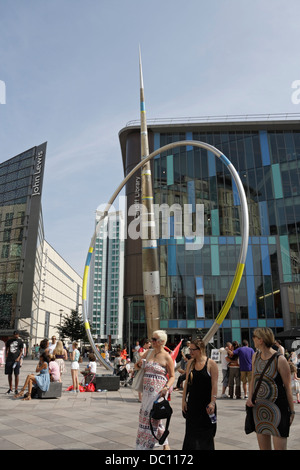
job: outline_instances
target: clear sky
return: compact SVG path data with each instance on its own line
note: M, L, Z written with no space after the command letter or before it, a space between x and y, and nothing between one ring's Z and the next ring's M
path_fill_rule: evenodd
M140 44L142 52L147 118L193 117L212 115L271 113L300 113L300 105L292 102L292 83L300 78L300 0L150 0L0 0L0 80L6 84L6 102L0 105L0 163L33 146L48 141L42 202L46 239L77 272L82 276L87 252L94 229L95 210L101 204L105 204L123 178L123 170L118 134L128 121L139 118L139 88L138 49Z

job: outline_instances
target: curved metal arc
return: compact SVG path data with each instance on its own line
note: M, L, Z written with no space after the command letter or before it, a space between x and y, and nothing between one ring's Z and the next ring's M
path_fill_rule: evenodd
M235 169L229 160L217 149L211 145L200 141L187 140L185 141L174 142L166 145L158 149L147 156L132 169L119 185L108 202L103 214L98 222L94 233L92 237L84 271L82 295L83 305L83 318L88 337L93 350L101 363L109 370L113 370L112 366L104 360L95 346L90 330L87 312L87 303L86 299L87 281L90 263L94 248L96 238L102 222L107 215L109 210L117 196L129 180L144 164L158 155L166 151L179 146L190 146L204 148L210 151L215 155L222 160L229 170L237 186L241 204L241 226L242 240L238 263L236 271L229 293L221 310L216 320L204 338L205 345L214 335L227 314L235 296L241 280L246 258L248 243L249 223L246 197L242 183Z

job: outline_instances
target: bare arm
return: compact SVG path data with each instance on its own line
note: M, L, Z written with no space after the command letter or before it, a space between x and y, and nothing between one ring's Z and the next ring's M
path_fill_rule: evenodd
M282 355L278 357L278 370L281 376L284 386L289 406L291 412L294 412L294 407L292 391L291 386L291 375L289 365L286 359L282 356ZM294 417L294 414L292 414L291 417L291 423Z
M186 373L186 379L184 385L183 393L182 398L182 411L185 412L186 412L187 405L186 401L188 382L188 380L190 369L191 364L192 360L189 360L188 364L187 362Z

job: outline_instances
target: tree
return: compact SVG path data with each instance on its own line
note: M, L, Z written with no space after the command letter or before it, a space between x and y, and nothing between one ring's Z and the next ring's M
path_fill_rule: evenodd
M78 312L78 310L72 310L70 315L64 315L62 318L62 324L56 327L58 331L59 335L62 340L69 339L72 341L70 342L82 340L88 342L84 325L81 316Z

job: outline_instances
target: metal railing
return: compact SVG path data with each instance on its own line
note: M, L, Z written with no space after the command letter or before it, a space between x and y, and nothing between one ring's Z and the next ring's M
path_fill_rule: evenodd
M252 114L240 115L236 114L232 115L205 115L197 117L183 117L161 118L147 118L148 125L180 124L206 123L213 122L211 123L222 122L244 122L267 121L281 121L300 120L300 113L277 113L273 114L269 113L270 114ZM138 120L132 120L126 123L126 127L139 126L141 122Z

